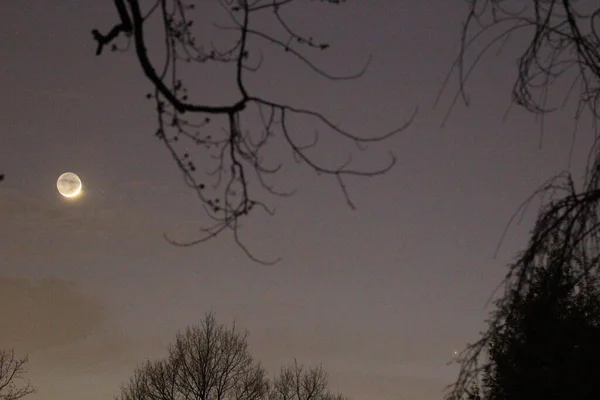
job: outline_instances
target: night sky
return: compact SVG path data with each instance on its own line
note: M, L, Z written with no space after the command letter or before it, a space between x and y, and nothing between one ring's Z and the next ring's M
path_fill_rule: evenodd
M383 177L348 179L348 189L357 210L350 209L334 179L318 175L291 160L276 181L284 189L298 189L290 199L266 198L278 210L274 218L258 214L245 221L241 237L258 256L283 259L272 267L251 262L228 235L192 248L175 248L163 240L163 233L189 240L205 220L195 194L187 189L169 154L153 136L156 126L153 106L144 96L151 89L133 55L108 52L97 58L90 29L108 30L117 19L112 1L3 0L0 15L0 170L7 177L0 185L0 347L30 354L29 377L37 390L29 400L111 399L141 361L162 355L177 331L197 322L211 309L220 322L248 329L251 352L273 373L295 358L306 364L321 362L329 373L331 386L354 399L437 400L456 374L456 367L445 364L484 327L485 302L504 274L504 267L525 245L538 202L533 202L520 225L512 226L496 258L494 252L507 222L523 201L544 181L569 167L580 175L591 139L583 120L571 155L573 115L566 111L549 119L540 147L540 128L533 116L515 108L503 122L515 73L515 58L526 43L517 36L499 56L494 51L481 62L468 84L471 106L457 105L443 129L441 124L457 88L456 76L436 109L432 106L459 49L460 30L466 11L466 1L351 1L339 7L327 7L319 19L308 13L292 16L333 46L316 61L329 71L352 72L371 54L373 59L367 74L357 81L329 82L265 44L265 54L274 57L252 81L252 90L268 97L319 110L347 129L365 135L387 131L403 123L417 104L420 112L412 126L383 145L372 147L363 157L363 165L376 165L391 150L399 157L396 167ZM217 70L198 85L208 103L230 98L227 77ZM56 178L69 170L83 179L84 193L75 201L67 201L56 191Z

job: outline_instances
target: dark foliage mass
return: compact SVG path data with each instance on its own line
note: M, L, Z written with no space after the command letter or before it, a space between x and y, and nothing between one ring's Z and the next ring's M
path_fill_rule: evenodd
M493 334L488 345L489 364L483 371L481 396L487 400L554 399L600 399L600 372L596 366L600 355L600 294L597 281L589 282L579 277L569 265L564 265L550 257L545 266L534 271L529 290L519 301L512 304L502 327Z
M582 185L577 186L569 171L551 179L532 196L541 196L543 202L527 246L509 267L504 283L504 291L496 303L486 329L475 343L468 345L459 357L460 369L458 379L450 388L448 399L475 398L479 396L472 391L483 374L491 391L490 398L552 398L558 399L599 397L597 382L600 377L591 363L598 360L598 308L597 303L582 304L591 299L597 299L600 275L599 252L600 151L595 140ZM599 117L600 69L599 36L600 6L593 2L546 0L515 1L503 0L472 0L463 30L461 54L455 66L459 72L461 88L455 99L467 100L466 85L469 76L485 52L494 47L509 45L511 37L529 40L518 61L518 74L513 90L514 103L542 116L567 105L576 104L575 122L588 109L596 123ZM469 51L482 42L484 50L472 56ZM532 385L546 391L547 396L532 392ZM588 379L587 385L578 379ZM469 65L466 60L476 60Z
M342 76L324 71L312 60L331 46L289 22L289 17L305 7L318 14L321 7L339 7L344 0L324 0L309 2L290 0L216 0L204 2L176 0L156 0L145 7L137 0L114 0L119 19L106 34L94 29L93 36L97 43L97 54L101 55L106 47L119 50L117 39L124 37L131 43L142 72L155 89L146 96L155 103L157 122L156 138L162 141L183 174L185 183L196 192L207 216L213 221L202 229L202 237L188 242L170 242L181 245L191 245L211 239L225 231L232 231L237 243L253 258L240 241L238 234L241 219L256 209L272 214L272 209L260 198L264 195L287 196L293 194L276 188L269 180L283 167L277 156L282 147L273 147L277 140L282 142L291 159L310 168L318 174L330 176L340 187L349 205L353 207L344 179L349 176L372 176L385 173L395 164L396 158L390 151L390 157L371 169L353 168L351 154L341 163L334 162L335 157L319 159L314 156L321 134L355 145L362 152L368 144L384 141L406 127L412 119L398 129L376 136L360 136L345 130L317 110L301 108L264 97L249 88L246 80L261 67L266 53L261 46L266 45L298 61L322 78L333 80L355 79L364 74L367 64L357 72ZM232 86L237 92L237 98L228 104L210 104L203 93L194 88L194 82L216 64L230 72L229 82L223 82L223 87ZM219 38L205 37L198 33L195 21L217 6L228 24L221 26L219 21L208 21L203 24L217 24L221 31ZM308 136L305 129L296 129L293 121L300 117L314 127ZM326 148L329 153L344 152L343 145ZM229 43L215 45L215 39L220 39ZM160 41L151 35L160 32Z

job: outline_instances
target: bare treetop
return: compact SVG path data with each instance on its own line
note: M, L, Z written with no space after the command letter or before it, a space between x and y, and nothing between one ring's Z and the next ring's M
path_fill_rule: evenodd
M29 359L25 356L20 358L16 356L14 351L0 350L0 400L18 400L34 392L34 390L30 383L24 377L25 372L26 374L25 365Z
M282 368L280 373L276 375L271 385L262 366L250 355L247 343L247 334L240 332L233 325L230 329L217 323L213 314L208 314L200 325L192 326L177 335L176 342L169 347L167 357L154 361L148 361L136 370L133 376L122 388L117 400L345 400L344 396L332 393L328 387L327 374L320 366L307 369L295 362L292 366Z
M346 400L346 397L341 394L331 392L328 387L328 375L320 365L307 369L294 360L294 364L290 366L286 366L282 368L278 376L275 377L272 387L269 393L269 400Z
M141 69L155 89L146 96L155 103L158 127L155 136L162 141L183 174L186 184L196 192L205 211L212 223L202 229L202 237L186 242L170 240L173 244L192 245L206 241L227 230L232 231L236 241L249 256L258 261L241 243L238 234L241 218L258 209L271 215L274 211L261 199L261 195L289 196L293 193L279 190L269 181L283 166L269 146L278 139L285 143L291 159L310 168L318 174L328 175L339 185L350 207L354 207L343 179L349 175L368 177L386 173L397 161L393 154L371 169L357 169L352 166L352 153L341 164L332 157L323 161L316 159L311 150L319 146L319 136L325 134L356 145L357 150L364 151L367 144L384 141L409 125L417 110L400 127L379 135L364 136L350 132L332 121L319 111L278 102L248 89L247 76L260 69L265 56L260 47L267 44L294 59L323 78L331 80L354 79L364 75L368 62L353 73L340 76L325 70L312 61L317 53L328 50L330 45L291 23L288 15L309 4L294 0L216 0L212 2L186 2L182 0L157 0L144 10L138 0L114 0L119 19L108 33L93 30L99 56L107 46L119 51L116 40L123 35L132 44ZM229 81L222 83L234 87L238 97L228 104L212 104L194 101L198 92L190 86L204 73L199 67L219 64L231 71ZM219 45L215 44L215 38L203 38L197 34L195 21L204 15L206 7L220 6L228 25L215 24L219 29ZM314 125L314 132L306 136L305 129L297 132L290 120L292 116L304 118ZM154 22L160 29L162 38L158 42L150 40L147 27ZM343 0L322 0L309 6L339 7ZM198 67L191 74L182 73L191 65ZM341 147L329 146L327 153L339 152ZM159 58L148 55L158 52L162 54Z
M169 347L167 358L155 361L149 361L136 370L133 377L121 388L120 400L141 400L146 399L165 400L259 400L264 398L268 389L268 383L264 369L255 361L248 351L245 333L238 332L234 327L230 328L217 324L213 314L208 314L201 325L188 327L185 331L177 335L175 343Z

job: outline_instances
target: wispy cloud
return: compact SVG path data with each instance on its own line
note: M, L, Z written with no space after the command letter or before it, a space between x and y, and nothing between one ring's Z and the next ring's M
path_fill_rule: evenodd
M5 224L16 223L21 227L33 227L37 230L48 228L55 230L65 228L89 232L107 232L139 230L142 218L137 218L132 212L122 213L85 203L67 206L58 202L43 201L26 196L18 191L10 189L0 189L0 216Z
M81 291L75 283L53 277L48 277L38 280L5 276L0 276L0 291L2 298L0 305L0 318L2 325L0 332L0 349L14 349L23 354L29 354L32 372L50 371L66 373L81 372L114 372L123 368L131 369L136 364L147 357L162 350L162 342L150 337L133 338L124 332L111 320L109 308L98 299Z
M15 348L30 352L62 347L70 345L87 337L100 330L105 324L107 316L104 307L94 298L78 291L73 283L55 278L47 278L37 281L14 277L0 276L0 293L2 293L2 302L0 302L0 320L3 321L0 331L0 348Z

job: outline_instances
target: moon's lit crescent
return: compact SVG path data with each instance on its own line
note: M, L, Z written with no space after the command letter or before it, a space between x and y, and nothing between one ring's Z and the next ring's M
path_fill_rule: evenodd
M62 196L70 198L79 195L81 191L82 187L82 183L79 177L75 174L70 172L66 172L59 176L57 183L57 188L59 192Z

